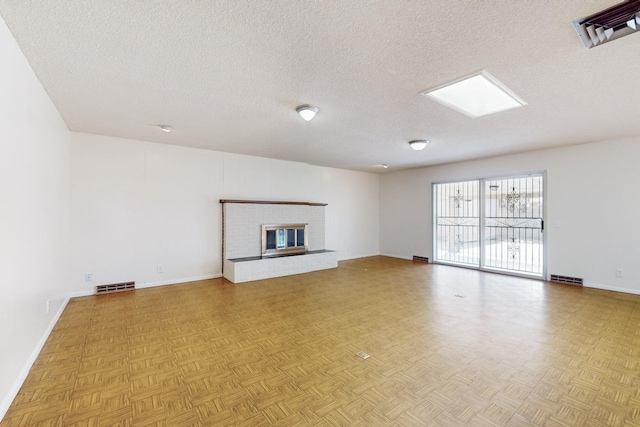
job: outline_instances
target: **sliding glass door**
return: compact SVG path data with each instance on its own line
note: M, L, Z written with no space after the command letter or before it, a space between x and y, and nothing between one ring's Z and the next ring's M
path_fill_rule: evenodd
M478 181L464 181L451 183L434 185L436 221L435 243L436 241L435 260L469 266L479 266L480 260L480 217L480 190Z
M543 183L541 175L524 177L500 179L484 180L485 196L484 238L485 244L484 267L491 269L511 271L528 274L543 275L543 241L542 237L543 213Z
M496 271L542 277L544 273L543 217L543 174L474 180L434 184L434 261L439 262Z

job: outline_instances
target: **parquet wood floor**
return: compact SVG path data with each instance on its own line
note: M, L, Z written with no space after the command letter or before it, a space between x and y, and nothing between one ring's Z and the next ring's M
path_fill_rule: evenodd
M449 267L379 257L341 262L338 269L235 285L221 279L71 300L1 425L10 426L417 426L590 426L640 426L640 296L561 285ZM354 354L361 349L372 356L365 361Z

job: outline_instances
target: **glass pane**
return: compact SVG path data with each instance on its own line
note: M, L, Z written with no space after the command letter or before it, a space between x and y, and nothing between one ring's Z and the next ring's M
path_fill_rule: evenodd
M434 215L435 219L434 260L444 262L529 275L542 276L544 271L544 259L542 226L543 214L543 175L534 175L456 182L452 183L434 184ZM480 224L483 224L483 243L480 242ZM480 184L484 191L484 199L480 200Z
M543 207L543 176L528 176L489 180L485 180L485 267L494 269L538 275L543 275L543 248L542 229Z
M297 232L297 246L302 247L304 246L304 229L298 229Z
M295 247L295 229L287 229L287 247Z
M275 243L276 238L276 234L275 230L267 230L266 233L266 249L275 249L276 247L276 241Z
M286 246L285 229L278 229L277 232L277 245L276 249L284 249Z
M435 256L436 260L480 267L479 219L480 213L479 180L461 182L438 184L434 186L436 198L436 251Z

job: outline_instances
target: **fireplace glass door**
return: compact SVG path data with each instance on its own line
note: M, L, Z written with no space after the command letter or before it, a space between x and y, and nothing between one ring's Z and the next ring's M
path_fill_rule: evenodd
M276 249L281 250L281 249L285 249L287 246L285 236L286 230L284 229L277 229L276 232L277 236L277 240Z
M308 250L308 224L272 224L261 226L262 238L261 237L262 252L262 256L273 256L290 255L304 253Z

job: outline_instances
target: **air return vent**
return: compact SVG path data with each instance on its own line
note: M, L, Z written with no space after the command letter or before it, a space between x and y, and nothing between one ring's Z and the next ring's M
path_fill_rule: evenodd
M134 290L135 288L135 282L123 282L125 283L120 283L100 285L96 286L96 295L115 293L120 292Z
M416 256L414 254L413 259L413 261L428 263L429 262L429 258L428 257Z
M550 281L552 282L564 284L568 284L580 286L583 286L583 279L581 278L570 277L566 276L556 275L552 274L550 277Z
M573 25L585 47L591 48L616 39L633 33L640 30L640 0L629 0L618 3L614 6L573 22Z

